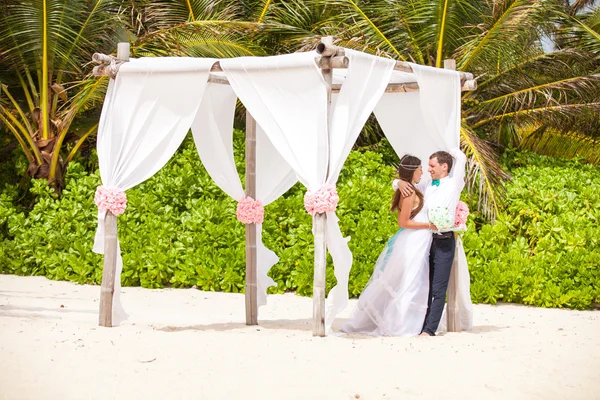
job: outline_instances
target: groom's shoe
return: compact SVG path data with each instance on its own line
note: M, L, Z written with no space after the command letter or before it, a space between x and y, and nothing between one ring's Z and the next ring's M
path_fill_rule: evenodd
M434 336L436 335L432 335L427 332L423 331L419 336L420 337L425 337Z

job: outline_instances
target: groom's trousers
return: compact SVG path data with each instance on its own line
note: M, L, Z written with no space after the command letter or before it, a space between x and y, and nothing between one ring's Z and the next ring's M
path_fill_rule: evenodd
M455 251L455 238L453 232L441 235L434 234L430 252L429 263L430 270L429 279L429 287L428 306L423 327L423 332L433 336L437 330L441 319L445 303L447 289Z

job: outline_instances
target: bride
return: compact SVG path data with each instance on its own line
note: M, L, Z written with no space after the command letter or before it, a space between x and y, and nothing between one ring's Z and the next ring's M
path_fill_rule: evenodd
M366 334L378 336L415 336L421 333L427 308L429 287L429 255L432 238L431 230L437 231L436 227L428 221L428 213L423 194L413 186L421 180L423 173L420 159L406 154L400 161L398 172L400 179L409 182L413 187L414 193L407 197L402 197L399 189L395 190L391 211L398 210L398 221L399 229L388 241L376 263L373 274L361 295L351 320L340 327L344 332Z

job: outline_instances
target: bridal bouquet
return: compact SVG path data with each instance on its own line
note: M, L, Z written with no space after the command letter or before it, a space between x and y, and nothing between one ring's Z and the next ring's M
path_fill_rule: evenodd
M429 210L429 221L437 227L441 231L455 231L459 232L467 230L466 223L469 213L468 207L463 201L459 201L453 216L446 208L440 207L436 207Z
M442 207L437 207L429 209L428 215L429 217L429 222L433 224L437 227L439 231L447 231L454 227L454 216L446 208Z

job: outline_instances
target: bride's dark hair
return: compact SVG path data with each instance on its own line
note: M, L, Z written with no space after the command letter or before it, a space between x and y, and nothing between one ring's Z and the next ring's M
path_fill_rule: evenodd
M408 182L414 190L419 200L419 204L417 208L411 211L410 217L411 219L421 211L424 201L424 195L411 183L415 172L421 164L421 160L414 156L408 155L404 155L400 161L398 169L398 176L400 180ZM402 196L400 190L396 188L391 207L391 211L400 210L401 206L401 200Z

